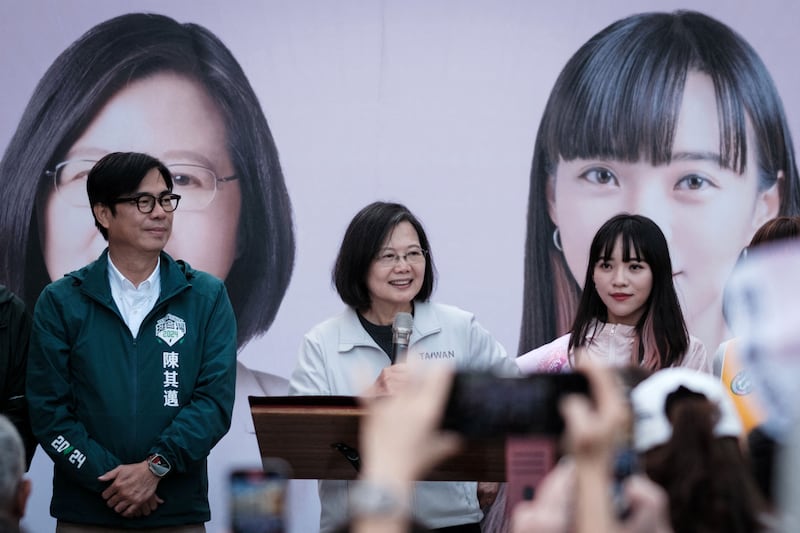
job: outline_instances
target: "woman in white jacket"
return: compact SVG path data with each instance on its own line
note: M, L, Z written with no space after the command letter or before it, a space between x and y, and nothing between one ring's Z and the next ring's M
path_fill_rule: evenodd
M702 343L688 334L673 282L673 273L666 239L657 225L649 218L639 215L620 214L610 219L599 229L592 241L583 292L570 333L519 357L517 361L523 372L558 372L573 367L578 357L586 357L599 364L610 366L639 366L651 371L674 366L683 366L706 372L711 372L710 360Z
M519 371L504 349L475 319L471 313L452 306L428 302L436 279L430 244L421 223L404 205L375 201L355 215L345 233L333 272L333 282L346 307L342 313L318 324L304 336L297 365L290 382L290 395L350 395L371 396L391 394L411 377L407 363L394 360L392 345L392 324L396 315L401 312L413 314L413 326L406 358L414 361L417 370L428 365L448 364L458 369L491 370L506 375L517 375ZM478 532L482 514L476 482L421 482L416 484L411 506L415 520L432 529L445 528L449 531ZM323 479L320 483L321 532L332 531L350 519L350 512L368 512L358 501L352 509L348 508L349 482Z

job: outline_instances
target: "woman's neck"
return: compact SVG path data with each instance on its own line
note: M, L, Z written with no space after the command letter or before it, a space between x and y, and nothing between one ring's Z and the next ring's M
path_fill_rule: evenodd
M373 324L380 325L389 325L393 323L395 315L400 312L413 313L413 303L411 302L406 304L397 306L379 306L373 305L368 309L361 312L362 316L367 320Z

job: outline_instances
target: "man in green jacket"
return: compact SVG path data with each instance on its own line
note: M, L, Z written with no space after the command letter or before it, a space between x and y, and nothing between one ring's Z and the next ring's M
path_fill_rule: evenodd
M171 173L160 161L142 153L112 153L101 159L88 174L86 186L96 225L108 242L108 247L96 261L46 286L35 307L28 365L27 393L34 434L54 462L54 484L50 512L57 520L57 532L70 533L85 531L87 526L103 527L103 531L158 528L183 533L205 532L204 522L210 519L207 491L206 459L213 446L229 429L234 398L236 354L236 324L223 282L163 253L181 195L174 194Z

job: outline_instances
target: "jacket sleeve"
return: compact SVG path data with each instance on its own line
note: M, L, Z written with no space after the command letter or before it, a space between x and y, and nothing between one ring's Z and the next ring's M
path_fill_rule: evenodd
M215 444L226 434L230 427L235 393L237 350L236 338L237 332L234 312L224 286L220 283L210 315L204 321L205 332L203 336L205 340L200 371L192 393L190 402L181 408L180 412L164 430L150 449L150 453L159 453L167 459L176 472L184 472L191 468L196 468L196 462L205 459Z
M6 328L6 332L8 343L8 365L6 371L5 381L7 388L2 391L3 397L0 401L2 408L2 413L7 416L16 428L23 440L26 453L26 469L29 468L37 443L31 429L27 403L25 396L26 371L31 327L31 318L22 301L15 297L8 304L7 322L1 326Z
M326 371L326 356L322 347L322 343L316 338L315 329L304 336L299 352L297 365L292 374L289 386L289 395L295 396L328 395L332 394Z
M45 289L35 306L28 362L26 393L33 432L44 450L52 459L59 470L87 489L100 493L108 484L97 481L97 477L121 464L120 460L90 436L85 426L75 415L76 407L72 389L70 370L70 333L61 306L73 305L73 302L59 302L49 290Z
M539 347L516 358L516 362L523 374L540 373L538 372L554 373L566 371L570 369L568 342L571 335L567 334L547 344Z
M469 367L473 369L490 370L498 375L509 377L519 376L521 373L515 361L509 357L504 347L485 329L478 323L474 316L470 315L469 329L470 355Z
M519 356L515 361L523 374L528 374L540 372L542 368L547 365L548 357L549 353L540 347Z

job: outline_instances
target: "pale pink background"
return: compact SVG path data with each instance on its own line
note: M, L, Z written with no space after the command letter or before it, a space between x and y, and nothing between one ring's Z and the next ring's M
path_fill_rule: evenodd
M226 43L243 67L259 97L275 137L294 208L297 243L296 265L289 289L271 331L246 347L241 357L250 367L289 377L302 334L319 321L341 310L342 304L330 285L330 271L345 225L359 208L376 199L403 201L421 218L429 234L441 279L433 299L469 309L513 353L516 349L520 316L528 179L535 133L547 95L566 60L587 38L614 20L636 12L691 7L718 18L740 32L760 54L775 79L795 136L800 130L800 75L798 65L800 5L790 1L622 1L438 0L333 1L327 0L202 0L115 2L79 0L64 2L31 0L0 3L0 70L3 80L0 107L0 148L4 148L37 81L59 52L94 24L127 11L153 11L206 26ZM31 509L31 533L39 533L35 515L46 514L46 508Z

